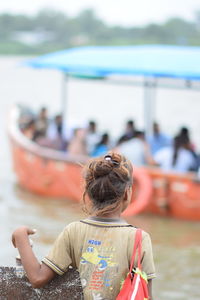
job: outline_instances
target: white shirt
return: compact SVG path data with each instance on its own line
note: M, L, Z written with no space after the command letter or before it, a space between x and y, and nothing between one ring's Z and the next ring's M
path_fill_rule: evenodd
M127 158L136 166L142 166L146 164L145 153L145 145L143 141L141 139L137 138L134 138L130 140L121 144L117 147L117 150L121 153Z
M100 136L98 133L88 133L86 137L87 152L91 155L94 150L96 145L100 140L101 137Z
M165 147L157 152L154 157L155 161L159 164L162 170L167 171L173 171L183 173L188 171L195 166L195 159L191 152L189 150L182 148L178 150L177 158L176 162L174 166L172 165L173 159L173 155L174 151L172 147Z

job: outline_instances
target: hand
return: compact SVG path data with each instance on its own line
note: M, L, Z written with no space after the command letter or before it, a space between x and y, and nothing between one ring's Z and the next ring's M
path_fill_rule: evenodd
M36 233L36 229L31 229L25 226L23 226L18 228L13 232L12 237L12 241L13 245L16 249L17 245L16 247L16 241L18 238L25 237L29 235L35 234Z

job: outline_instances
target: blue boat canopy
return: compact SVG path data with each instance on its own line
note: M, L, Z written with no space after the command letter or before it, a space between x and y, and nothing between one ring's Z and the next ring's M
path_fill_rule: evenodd
M143 76L144 80L137 82L131 82L131 85L136 84L144 87L144 125L146 134L149 135L152 133L152 125L155 118L155 89L162 86L155 80L158 78L176 78L185 80L185 88L200 90L199 87L194 86L192 81L200 81L200 47L194 47L162 45L140 45L136 46L95 46L74 48L44 55L34 59L25 62L26 65L37 68L43 68L56 69L62 71L63 75L62 88L61 94L62 98L61 110L64 117L65 117L67 109L67 94L66 85L69 75L75 76L85 79L91 79L95 78L100 79L105 78L110 75L128 75ZM161 87L174 88L180 88L179 83L177 87L168 84ZM124 82L127 82L126 77ZM117 79L117 84L120 82Z
M57 52L44 55L26 62L26 65L37 68L47 68L56 69L68 73L75 73L99 76L106 76L115 74L124 75L139 75L147 77L163 77L180 78L190 80L200 80L200 47L175 46L163 45L141 45L139 46L95 46L74 48Z

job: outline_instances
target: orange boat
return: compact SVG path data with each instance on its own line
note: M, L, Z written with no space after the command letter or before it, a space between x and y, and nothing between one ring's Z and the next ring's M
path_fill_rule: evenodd
M81 173L82 169L80 164L84 163L90 158L83 156L75 156L69 155L60 151L53 150L40 146L33 142L23 135L19 128L19 123L20 109L16 107L11 112L9 128L9 135L11 142L12 153L15 173L21 186L30 191L44 196L48 196L71 199L75 201L80 201L82 197L82 178ZM190 173L183 175L164 173L157 168L134 168L134 192L132 198L132 202L124 213L125 217L145 211L165 216L171 216L184 219L193 220L200 220L200 182L196 180L194 173Z

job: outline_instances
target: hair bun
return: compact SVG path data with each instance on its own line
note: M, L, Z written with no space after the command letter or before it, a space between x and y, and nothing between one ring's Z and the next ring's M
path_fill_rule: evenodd
M114 168L119 166L121 161L121 156L117 154L111 153L107 153L109 154L105 155L103 161L102 159L98 161L94 170L94 177L97 178L105 176L110 174L110 173L113 169Z
M113 168L113 166L111 162L112 161L108 161L104 160L105 161L100 161L96 164L96 168L94 170L94 176L97 180L97 178L109 175Z

